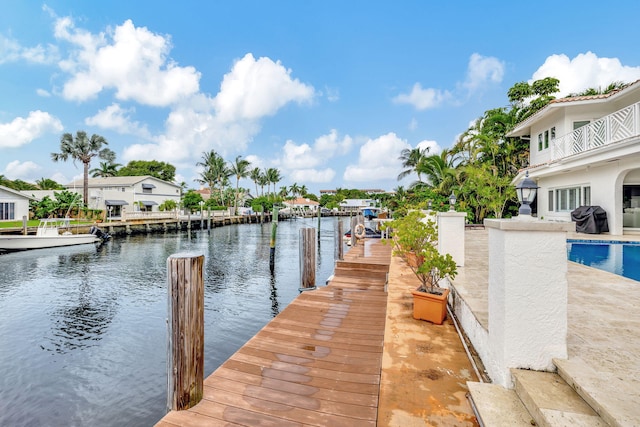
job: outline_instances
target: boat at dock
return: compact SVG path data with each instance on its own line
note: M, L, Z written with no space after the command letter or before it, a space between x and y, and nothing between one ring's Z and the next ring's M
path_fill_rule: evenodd
M5 251L16 251L38 249L59 247L94 243L98 243L110 238L109 234L104 232L96 226L92 226L89 233L79 233L75 234L70 231L69 219L47 218L40 221L35 235L6 235L0 236L0 250Z

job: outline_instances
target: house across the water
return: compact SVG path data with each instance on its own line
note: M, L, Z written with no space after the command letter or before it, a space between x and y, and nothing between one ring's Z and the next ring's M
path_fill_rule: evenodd
M551 101L548 105L515 127L508 135L530 140L530 166L519 174L513 182L520 182L527 171L539 188L534 210L539 218L547 220L571 221L571 212L579 206L599 206L606 211L610 234L640 233L640 79L622 89L601 95L568 97Z

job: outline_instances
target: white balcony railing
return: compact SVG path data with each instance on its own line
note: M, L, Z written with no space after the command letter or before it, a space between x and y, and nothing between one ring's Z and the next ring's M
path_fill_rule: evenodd
M635 137L640 136L640 103L636 103L577 129L570 133L552 141L551 161L557 160L581 153L590 150Z

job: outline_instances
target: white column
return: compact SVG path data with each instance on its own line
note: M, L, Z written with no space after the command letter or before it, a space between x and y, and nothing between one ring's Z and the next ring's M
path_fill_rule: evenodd
M489 349L490 359L485 367L494 382L508 388L512 387L510 368L520 368L546 371L554 369L552 358L567 358L567 269L566 232L576 226L572 223L539 221L499 220L484 220L489 236L488 244L489 256L489 287L488 291Z
M465 222L466 212L447 211L437 213L438 237L438 251L442 254L450 254L458 266L464 266L465 244Z

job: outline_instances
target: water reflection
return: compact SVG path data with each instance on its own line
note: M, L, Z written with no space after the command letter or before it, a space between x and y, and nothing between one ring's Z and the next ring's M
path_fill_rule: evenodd
M209 233L202 231L161 233L138 236L119 236L97 248L91 245L24 252L0 256L0 425L57 425L144 426L153 425L164 415L166 386L166 260L169 255L180 252L199 252L205 255L205 375L209 374L283 309L298 295L298 231L305 223L291 221L279 223L274 275L269 272L269 252L270 224L248 224L215 228ZM323 245L316 276L323 281L331 274L333 246L333 234L322 232ZM329 231L334 219L328 218L322 227Z

